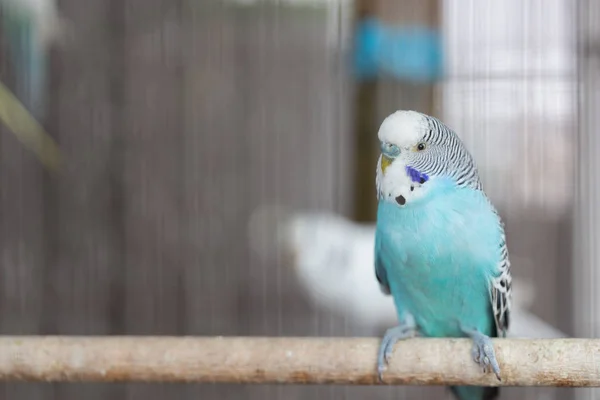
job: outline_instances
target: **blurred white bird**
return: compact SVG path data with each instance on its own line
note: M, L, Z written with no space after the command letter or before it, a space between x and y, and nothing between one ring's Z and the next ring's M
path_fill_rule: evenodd
M281 251L290 262L305 293L317 307L321 307L341 316L358 327L372 330L373 334L379 334L381 330L398 322L392 296L385 296L381 291L374 275L374 253L375 225L358 224L341 216L330 213L293 213L276 206L258 208L251 217L248 225L250 248L264 258ZM520 279L513 282L513 309L508 337L543 338L556 338L569 336L527 311L536 296L533 284ZM518 264L520 259L513 257L513 264Z

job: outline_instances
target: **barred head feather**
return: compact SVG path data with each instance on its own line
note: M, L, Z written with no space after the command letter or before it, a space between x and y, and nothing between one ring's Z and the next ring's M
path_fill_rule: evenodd
M394 157L402 160L406 167L408 175L413 175L417 172L428 177L441 176L452 178L458 186L468 186L480 190L482 187L476 165L471 155L455 132L436 118L413 111L397 111L386 118L381 125L378 135L383 147L386 145L398 150Z

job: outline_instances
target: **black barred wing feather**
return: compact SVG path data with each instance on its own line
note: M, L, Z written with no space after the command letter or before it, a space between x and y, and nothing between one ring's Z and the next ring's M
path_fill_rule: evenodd
M502 239L500 245L501 256L496 274L492 279L490 283L490 298L498 337L505 337L509 327L512 287L511 289L512 279L508 251L505 237L503 224L501 224L502 234Z

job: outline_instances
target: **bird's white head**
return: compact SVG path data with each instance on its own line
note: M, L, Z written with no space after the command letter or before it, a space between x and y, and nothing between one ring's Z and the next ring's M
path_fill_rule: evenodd
M460 186L465 185L480 188L481 184L472 158L456 134L449 128L437 119L418 112L400 110L388 116L381 125L378 133L381 149L381 153L377 166L377 192L380 200L397 202L401 207L422 196L430 189L427 184L432 178L441 177L448 178Z
M429 125L425 115L414 111L403 111L402 110L389 115L382 123L378 132L378 137L382 147L382 154L386 155L390 163L395 158L401 153L401 150L408 151L417 151L418 144L422 142L429 128Z

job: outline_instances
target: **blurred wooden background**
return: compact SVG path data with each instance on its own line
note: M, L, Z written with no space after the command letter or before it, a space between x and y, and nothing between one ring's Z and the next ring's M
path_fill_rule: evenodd
M353 175L352 100L355 92L347 64L341 28L347 29L341 3L325 9L301 9L290 6L226 6L218 0L62 0L59 5L76 30L76 39L68 48L53 52L50 115L45 124L66 155L66 168L58 177L50 176L18 141L0 125L0 333L13 334L355 335L341 319L309 305L286 266L261 263L248 249L246 226L250 213L263 203L277 202L300 208L320 208L351 214ZM557 212L553 204L520 201L512 178L498 177L483 168L506 223L511 256L527 260L529 267L515 266L515 275L535 280L538 292L534 311L549 322L571 333L570 309L571 199L565 199ZM1 384L0 399L209 399L232 398L265 399L363 399L424 399L444 397L444 388L380 388L164 385L14 384ZM401 84L383 81L377 99L377 120L398 108L423 108ZM439 106L435 110L477 147L475 136L494 123ZM560 399L572 392L549 389L504 389L505 398ZM554 157L540 147L521 143L510 149L515 154L530 149L548 162ZM465 99L451 82L441 88L440 101ZM524 115L521 127L541 132L550 126ZM0 61L1 79L10 83L15 75L4 55ZM566 167L565 179L552 184L567 192L573 172ZM419 2L398 1L396 12L416 8ZM556 128L560 132L575 130L575 115L570 124ZM458 17L447 9L457 4L444 0L446 17ZM550 172L540 166L541 179L547 179ZM553 162L571 162L568 156Z

